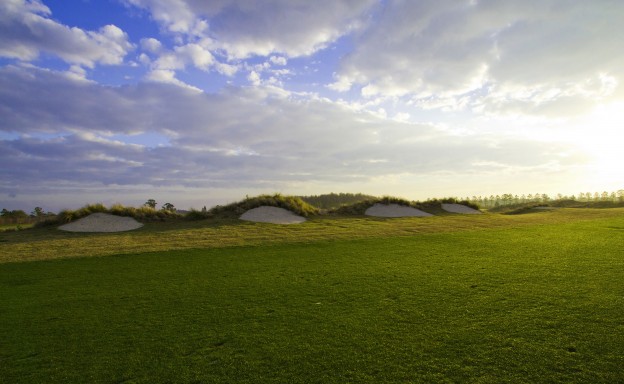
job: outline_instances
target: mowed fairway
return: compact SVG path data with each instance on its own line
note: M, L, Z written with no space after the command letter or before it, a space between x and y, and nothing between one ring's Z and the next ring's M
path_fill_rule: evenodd
M102 382L102 383L206 382L206 383L426 382L426 383L624 383L624 210L565 210L522 215L520 218L485 215L475 219L458 216L392 220L344 219L344 220L317 219L291 230L279 241L281 229L273 229L272 244L212 245L202 249L185 249L169 237L185 234L169 229L165 231L175 250L0 264L0 383ZM115 239L113 235L50 235L38 245L29 240L31 249L65 241L67 253L75 257L72 241ZM19 243L19 234L6 234L0 248L30 249ZM239 232L277 228L264 225L233 225ZM349 239L339 225L350 225L360 230L359 238ZM119 234L119 239L155 235L152 227L133 234ZM400 236L392 236L379 229L396 224ZM429 223L440 231L408 231ZM15 261L19 256L4 254L4 261ZM235 235L220 233L226 243ZM472 231L467 223L472 220L479 225ZM306 227L315 234L305 238ZM37 255L23 255L25 259L36 259ZM198 226L185 231L203 231Z

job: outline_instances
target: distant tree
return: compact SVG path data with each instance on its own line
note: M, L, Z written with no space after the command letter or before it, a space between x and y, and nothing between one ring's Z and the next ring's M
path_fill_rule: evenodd
M29 216L22 210L17 210L9 211L5 209L4 208L1 212L1 217L8 220L13 223L18 223L23 222L29 219Z
M145 206L155 209L157 204L157 203L154 199L150 199L145 202L144 205Z
M22 210L14 210L9 213L9 217L21 219L24 218L28 218L28 215Z
M173 204L169 203L165 203L164 205L163 203L162 209L165 211L175 212L175 208Z
M40 217L44 216L45 213L44 212L43 208L39 207L35 207L33 211L31 212L31 216L39 218Z
M501 205L509 205L511 201L512 197L512 195L506 193L500 196L500 200L501 200L503 204Z

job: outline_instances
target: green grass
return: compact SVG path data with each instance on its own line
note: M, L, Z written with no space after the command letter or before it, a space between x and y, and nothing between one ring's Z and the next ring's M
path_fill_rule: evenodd
M34 224L30 223L25 223L23 224L4 224L0 225L0 232L6 232L19 231L32 228Z
M328 382L605 383L624 382L624 283L624 210L564 210L512 216L492 215L399 219L314 219L300 226L277 226L229 222L188 222L181 228L169 223L152 223L140 232L111 235L66 234L48 228L2 234L0 276L0 378L6 383L55 382L107 382L324 383ZM7 256L6 248L30 244L30 252L40 251L30 236L40 236L40 245L49 246L61 240L69 256L88 243L101 242L124 250L123 255L17 262L41 257ZM166 247L176 248L179 241L191 241L196 249L163 250L146 254L132 247L158 237ZM82 256L97 256L97 247L84 250ZM209 235L215 243L200 242ZM126 248L115 246L126 241Z
M132 232L110 233L74 233L61 231L51 226L15 232L0 233L0 263L76 257L89 257L157 251L165 251L200 248L221 248L237 246L251 246L272 244L313 243L323 240L344 240L374 238L407 237L428 233L467 231L486 231L498 228L513 228L584 221L624 216L624 209L559 209L561 210L522 215L452 215L417 218L388 218L322 216L310 217L307 222L297 225L280 225L245 222L235 219L213 219L194 221L147 222L141 229Z

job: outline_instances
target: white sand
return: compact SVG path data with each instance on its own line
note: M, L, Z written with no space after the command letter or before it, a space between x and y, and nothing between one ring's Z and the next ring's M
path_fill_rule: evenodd
M243 215L239 216L241 220L256 222L279 224L299 224L307 220L303 217L299 216L292 212L282 208L270 206L261 206L247 211Z
M454 213L467 214L481 214L482 212L480 211L464 205L458 204L447 204L443 203L442 205L442 209L448 212Z
M134 230L143 226L143 224L136 221L134 218L128 217L117 216L104 213L95 213L78 220L58 227L61 230L73 232L118 232Z
M433 215L423 211L416 209L412 207L395 204L391 204L387 205L378 203L369 208L365 211L365 215L379 217L422 217L433 216Z

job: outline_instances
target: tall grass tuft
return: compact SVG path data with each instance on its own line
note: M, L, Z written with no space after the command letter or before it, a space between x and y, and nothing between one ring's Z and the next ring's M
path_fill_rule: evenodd
M222 206L217 206L209 210L205 215L207 217L213 217L230 218L239 216L248 210L262 206L270 206L283 208L302 216L307 217L319 214L319 209L303 201L300 197L286 196L278 194L272 195L262 195L254 197L248 197L241 201ZM202 212L192 211L191 215L195 217L199 216Z
M60 223L68 223L75 220L88 216L94 213L105 213L109 210L101 203L97 203L95 204L88 204L83 207L76 210L64 210L59 213L56 218L56 221Z

